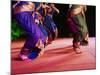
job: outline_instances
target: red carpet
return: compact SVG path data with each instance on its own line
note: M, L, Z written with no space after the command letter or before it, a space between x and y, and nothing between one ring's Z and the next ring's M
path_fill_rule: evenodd
M22 46L23 46L24 40L13 41L12 43L11 50L12 48L11 54L12 52L12 73L15 74L22 74L29 73L44 72L59 71L77 70L91 69L95 69L96 67L96 61L95 57L96 59L95 44L95 38L89 38L89 45L87 46L82 46L81 49L83 51L82 54L75 54L74 50L73 52L72 43L72 38L60 38L62 39L58 39L52 42L52 44L48 45L45 49L45 51L43 55L32 61L22 61L18 59L18 55Z

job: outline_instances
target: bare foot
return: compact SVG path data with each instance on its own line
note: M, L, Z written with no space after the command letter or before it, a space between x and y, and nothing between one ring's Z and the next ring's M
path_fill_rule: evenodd
M79 49L81 48L74 48L74 50L76 53L77 54L81 54L83 52Z
M24 60L23 61L28 59L29 58L25 55L21 55L23 54L20 55L18 56L22 59L20 60Z
M44 50L43 50L39 53L38 57L42 56L44 54Z

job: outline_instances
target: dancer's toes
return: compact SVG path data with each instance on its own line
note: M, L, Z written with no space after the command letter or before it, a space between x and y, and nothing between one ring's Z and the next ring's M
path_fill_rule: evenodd
M41 51L38 56L39 57L43 55L44 53L44 51Z
M29 58L25 55L20 55L21 60L27 60Z
M81 54L83 52L79 49L81 48L74 48L75 53L77 54Z

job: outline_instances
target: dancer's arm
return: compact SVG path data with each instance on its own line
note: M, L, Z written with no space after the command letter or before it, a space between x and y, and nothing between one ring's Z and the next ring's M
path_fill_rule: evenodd
M55 7L52 8L59 14L59 10Z
M48 8L50 7L45 3L44 5L42 2L42 8L45 8L43 9Z
M40 3L40 4L36 9L36 11L38 11L42 8L43 9L49 8L50 7L46 4Z
M83 6L82 14L85 18L85 13L87 10L87 9L86 5Z
M28 5L23 5L23 7L27 8L25 9L34 10L35 8L35 4L31 2L28 2Z
M39 11L42 6L42 3L40 3L38 7L37 6L36 11Z
M70 11L71 16L74 16L78 14L83 13L83 6L81 5L77 6L79 7L74 8L73 7Z
M87 6L85 4L84 6L84 12L88 11L87 10Z
M13 6L14 9L16 6L20 1L17 1Z
M56 11L59 15L59 9L56 8L54 4L51 4L51 6L55 12Z

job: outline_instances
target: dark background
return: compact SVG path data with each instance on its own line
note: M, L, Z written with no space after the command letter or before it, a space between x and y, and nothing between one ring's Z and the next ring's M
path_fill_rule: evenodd
M72 33L70 31L68 27L68 24L66 23L67 13L69 5L70 4L55 4L55 6L59 9L60 13L58 14L54 14L53 20L54 18L55 23L57 26L59 32L59 36L57 37L72 37ZM91 37L95 37L96 31L96 6L87 6L87 10L85 14L86 14L87 28L88 26L89 33L90 38ZM13 16L14 15L12 15L11 19L12 17L12 23L11 27L12 29L11 33L12 41L14 39L26 37L26 33L21 29L16 21ZM17 2L13 1L12 4L12 5ZM14 13L10 13L12 14L13 14ZM12 11L12 9L10 10Z
M72 35L68 27L68 24L66 22L67 13L69 5L67 4L56 4L56 7L60 10L60 14L56 15L54 15L54 20L58 28L59 32L59 37L68 37L72 36ZM96 7L94 6L87 6L87 10L85 14L86 16L87 25L89 32L89 36L91 37L95 37L95 32L96 34L95 30L96 32L96 22L95 24L96 20Z

